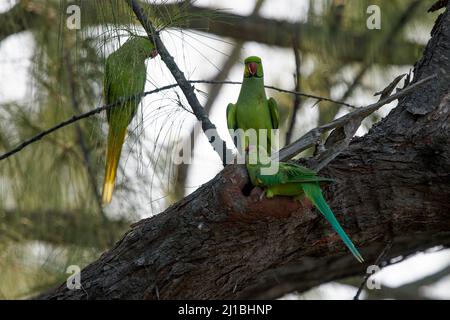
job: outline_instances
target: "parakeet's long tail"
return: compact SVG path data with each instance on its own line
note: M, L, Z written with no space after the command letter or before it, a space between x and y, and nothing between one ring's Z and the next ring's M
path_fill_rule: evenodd
M308 183L302 185L305 194L313 203L325 217L332 226L355 257L360 263L364 261L361 255L356 248L350 239L342 228L324 199L322 193L318 184Z
M115 183L116 173L121 152L125 137L126 131L126 127L119 130L109 130L108 135L106 163L104 180L102 196L102 202L104 205L110 203L112 199L112 195Z

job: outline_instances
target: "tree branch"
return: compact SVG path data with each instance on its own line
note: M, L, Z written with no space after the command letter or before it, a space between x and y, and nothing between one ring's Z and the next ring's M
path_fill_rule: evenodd
M30 145L40 140L46 136L56 131L83 119L85 119L107 110L121 105L122 102L147 96L177 87L179 84L171 84L145 92L141 95L128 97L125 97L115 103L99 107L85 113L74 115L70 118L52 127L42 131L34 136L24 141L14 148L0 155L0 161L5 159L19 152L29 145ZM272 86L264 86L268 89L276 90L280 92L303 96L319 100L329 101L352 108L356 108L357 107L341 101L337 101L332 99L315 95L292 91L279 88ZM241 85L243 82L231 81L198 80L189 80L188 83L221 84Z
M249 180L244 166L228 166L212 180L187 197L156 216L136 223L112 249L81 271L81 277L84 290L68 290L64 284L42 295L41 299L85 299L105 299L248 298L275 298L292 291L303 291L322 283L358 274L363 274L366 266L374 262L388 241L392 241L392 247L387 256L387 260L400 255L404 257L437 245L450 246L450 176L447 169L450 165L450 61L447 56L450 43L450 15L448 9L438 21L423 57L415 66L415 84L433 74L439 75L409 91L394 110L365 136L353 140L349 147L322 170L321 175L333 177L337 183L329 185L324 191L324 195L339 220L365 258L367 264L358 264L319 213L307 202L299 203L287 197L260 198L261 190L255 187L250 194L244 192Z
M374 265L379 266L385 260L386 256L389 252L392 246L392 242L388 242L385 247L377 258L374 264ZM368 280L371 275L372 274L366 274L366 275L358 288L358 289L354 297L354 300L359 300L359 297Z
M196 117L201 123L203 131L208 139L210 143L221 159L224 166L227 164L227 155L232 155L232 151L226 148L226 144L219 135L215 126L210 120L207 114L201 105L196 96L193 88L177 65L160 38L158 33L148 18L144 14L138 2L134 0L126 0L147 33L148 37L154 42L159 54L184 94Z
M298 47L299 46L296 34L293 38L293 51L295 60L296 68L296 72L294 76L295 82L295 91L300 91L301 83L301 62L300 55ZM297 114L301 107L301 100L299 95L295 95L293 106L293 109L289 124L286 135L286 144L290 144L292 139L293 130L296 122Z
M294 142L280 150L272 156L272 159L278 159L282 161L289 160L301 152L317 144L321 138L321 134L333 129L340 128L352 122L356 128L359 127L360 122L365 118L383 106L393 101L403 97L413 89L436 78L438 74L433 74L395 93L375 103L362 108L360 108L337 119L331 122L318 127L311 130ZM319 170L325 165L321 164L317 164L315 169ZM339 154L341 150L331 158L333 158ZM328 162L332 160L330 158Z

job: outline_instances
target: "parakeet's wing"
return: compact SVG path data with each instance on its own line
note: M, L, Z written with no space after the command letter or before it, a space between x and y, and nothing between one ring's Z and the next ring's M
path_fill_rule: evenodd
M145 86L146 76L146 70L145 61L130 61L129 56L133 56L131 52L126 56L122 50L119 55L117 51L108 57L105 67L104 86L105 102L108 104L119 103L121 99L125 99L130 98L136 95L142 94ZM130 123L137 111L141 98L140 97L121 103L120 107L111 108L107 110L107 116L110 124L112 118L126 126Z
M226 110L227 126L229 130L232 129L237 129L236 110L236 105L231 103L229 103Z
M269 98L268 101L268 105L270 113L272 124L272 128L274 129L278 129L279 127L279 117L278 106L276 100L273 98Z
M229 103L227 107L226 113L227 123L228 130L234 130L238 129L237 119L236 114L236 105L231 103ZM238 146L238 142L237 137L230 132L230 136L231 135L233 139L233 142L237 148Z
M321 177L317 176L315 171L299 165L291 163L280 163L280 172L283 176L285 183L300 182L329 182L333 181L333 179Z
M279 163L279 169L277 173L272 175L267 175L261 174L261 167L258 171L256 176L262 185L269 186L288 183L298 183L321 182L332 182L332 179L320 177L316 175L314 171L299 165L288 163Z
M289 177L303 176L306 175L316 175L315 171L297 164L293 163L285 162L280 163L280 165L282 171L287 173Z

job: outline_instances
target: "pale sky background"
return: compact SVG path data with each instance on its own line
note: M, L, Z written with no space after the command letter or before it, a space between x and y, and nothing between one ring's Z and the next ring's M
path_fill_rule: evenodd
M171 31L163 33L163 40L181 68L189 79L209 79L217 73L215 66L220 67L227 58L227 54L233 49L232 39L222 39L212 35L201 36L201 33ZM29 74L30 60L33 54L33 42L30 33L24 32L3 40L0 44L0 102L13 101L25 101L32 96L32 86ZM266 84L292 90L294 86L292 76L295 72L295 64L292 49L286 49L248 42L244 46L241 56L258 55L263 59ZM450 264L450 249L437 252L417 255L399 264L385 268L376 277L384 284L395 287L433 273ZM220 160L202 135L196 142L194 162L187 184L189 192L193 192L199 186L214 177L222 168ZM293 21L304 19L307 11L308 1L302 0L266 0L260 12L262 16ZM216 125L222 138L230 142L225 120L225 109L228 103L237 101L239 86L225 85L215 102L210 120ZM159 58L148 62L148 81L146 90L175 82ZM232 12L245 15L251 13L255 1L229 0L197 0L197 5L228 9ZM318 289L323 297L329 299L352 299L356 291L353 287L336 284L325 284ZM164 207L164 201L157 205L149 206L150 199L157 199L165 194L159 190L153 190L150 198L148 193L129 200L139 203L143 217L159 213ZM408 71L409 66L391 68L386 72L372 72L369 78L381 88L398 74ZM450 276L425 290L433 297L450 299ZM304 132L312 127L313 120L317 118L317 110L305 106L299 116L299 126ZM154 108L169 102L160 101L164 94L146 97L143 102L145 116L150 117ZM370 104L378 99L358 89L355 96L350 102L359 105ZM137 171L139 164L132 159L128 159L127 171L130 177L146 170L145 166ZM227 80L242 81L242 63L232 69ZM195 121L193 116L187 115L180 136L187 135ZM156 125L152 124L145 129L145 138L154 136ZM0 11L4 11L15 2L11 0L1 0ZM338 98L346 87L332 89L332 98ZM386 115L396 103L395 102L381 109L382 114ZM307 72L312 66L305 61L302 72ZM208 87L203 85L194 85L207 93ZM113 202L110 211L118 210L118 204ZM204 103L207 99L199 95L200 102ZM362 135L366 132L360 129L357 134ZM162 119L159 125L163 125L167 120ZM308 293L305 298L315 296ZM99 96L98 107L102 103ZM270 96L273 91L266 91Z

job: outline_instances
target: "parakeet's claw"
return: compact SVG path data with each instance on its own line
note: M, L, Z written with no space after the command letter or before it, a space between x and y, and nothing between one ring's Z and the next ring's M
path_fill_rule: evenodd
M265 191L262 191L259 197L259 200L262 201L265 195Z

